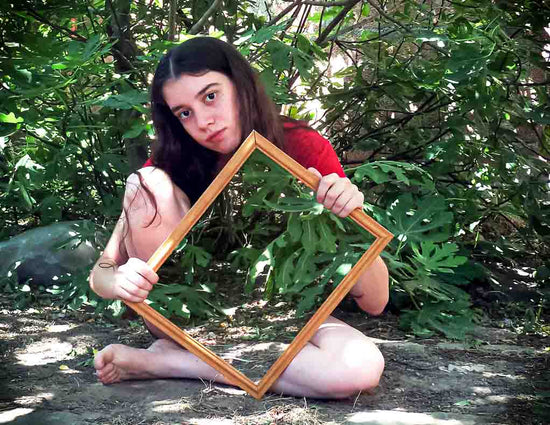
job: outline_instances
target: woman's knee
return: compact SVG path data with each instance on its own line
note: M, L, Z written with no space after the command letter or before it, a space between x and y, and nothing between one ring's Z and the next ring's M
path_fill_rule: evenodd
M168 174L164 171L156 167L145 167L130 175L127 180L124 205L128 212L139 212L143 215L145 220L154 221L156 217L160 217L164 213L172 216L176 215L179 220L190 209L190 203L189 199L183 191L176 186Z
M341 397L346 397L357 393L363 391L372 389L378 386L385 365L383 356L377 347L365 337L365 340L360 340L352 341L344 347L338 359L335 367L338 371L333 381L327 384L327 390Z

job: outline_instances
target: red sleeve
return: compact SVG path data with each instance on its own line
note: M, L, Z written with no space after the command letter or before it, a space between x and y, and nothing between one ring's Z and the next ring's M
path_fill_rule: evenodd
M322 136L316 131L310 128L292 127L285 125L285 152L299 163L306 168L314 167L324 176L328 174L335 173L341 177L345 177L344 171L332 146L329 141Z
M153 162L151 157L143 164L142 168L148 167L150 166L154 166Z

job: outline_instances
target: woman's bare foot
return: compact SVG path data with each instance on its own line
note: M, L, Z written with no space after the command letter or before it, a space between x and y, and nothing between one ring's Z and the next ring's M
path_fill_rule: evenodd
M221 374L175 343L166 339L158 339L147 349L140 349L118 344L112 344L106 347L97 354L94 360L94 364L98 378L104 384L109 384L125 380L175 378L201 378L215 380L220 382L228 383Z

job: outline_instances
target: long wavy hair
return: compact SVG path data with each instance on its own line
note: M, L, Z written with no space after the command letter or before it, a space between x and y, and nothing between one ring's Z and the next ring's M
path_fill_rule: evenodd
M210 71L217 71L227 76L235 86L239 108L239 115L242 138L246 137L254 129L283 149L284 147L283 124L275 105L267 95L256 73L242 55L232 46L220 40L209 37L197 37L189 40L170 50L161 60L154 75L151 92L152 116L157 138L152 147L152 158L155 165L167 172L175 184L183 190L194 204L214 178L217 171L217 162L219 154L196 143L186 131L180 121L173 114L163 98L163 86L167 81L179 78L182 74L201 75Z

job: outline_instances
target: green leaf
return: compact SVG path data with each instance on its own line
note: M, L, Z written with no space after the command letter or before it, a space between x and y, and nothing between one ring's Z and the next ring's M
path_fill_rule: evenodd
M413 260L423 267L425 270L433 272L452 273L454 268L466 262L468 258L461 256L454 256L458 249L457 245L453 243L446 243L440 246L436 245L430 241L422 241L419 247L414 241L411 245L414 255Z
M529 112L525 113L525 116L536 123L544 125L550 125L550 107L546 106L541 106L536 108Z
M282 262L282 266L278 268L277 272L275 276L275 282L278 287L279 293L285 293L287 288L291 286L293 282L292 276L295 268L294 263L295 259L300 255L300 251L296 251L290 255Z
M287 24L286 23L267 27L263 27L258 30L248 41L251 43L255 43L260 44L272 39L275 34L285 28Z
M25 202L28 209L32 211L34 203L35 202L34 198L31 197L27 190L27 189L24 184L18 181L17 180L16 184Z
M399 197L388 209L385 221L387 226L392 233L397 236L399 240L413 242L411 241L421 242L425 240L429 240L435 242L446 240L450 235L448 229L453 222L453 214L448 211L443 197L426 195L418 201L416 206L411 195L412 194L408 193Z
M250 293L253 289L257 279L263 272L267 274L266 280L268 280L273 270L275 263L273 252L277 238L267 245L267 246L263 252L259 256L250 269L247 282L245 286L245 292ZM267 268L267 272L263 271Z
M336 248L336 237L330 228L326 220L325 216L321 216L318 221L318 225L317 229L319 234L319 244L320 250L326 252L335 253L337 249Z
M300 317L306 312L310 310L316 303L318 298L324 291L324 287L320 286L313 286L305 289L301 294L302 298L300 302L298 303L296 311L296 316Z
M143 132L147 130L147 123L146 123L142 121L136 121L129 130L126 131L123 135L124 138L136 138L142 134Z
M14 124L24 122L24 119L21 117L16 117L14 113L10 112L9 114L0 113L0 122L5 123Z
M132 109L145 103L149 102L149 95L147 91L131 90L122 94L112 95L108 98L106 100L98 102L101 105L115 109Z
M422 337L428 337L433 335L435 331L439 332L448 338L453 339L462 340L466 338L467 334L473 330L473 312L469 309L470 305L467 300L457 300L451 303L445 302L428 303L419 311L406 310L402 312L400 319L400 327L412 329L415 334Z
M84 60L88 60L93 54L99 50L100 44L100 39L99 35L95 34L88 39L85 46L84 50L82 54L82 59Z
M302 233L302 227L300 218L299 214L290 214L287 225L287 231L290 235L292 242L297 242L301 239Z
M316 211L319 204L313 199L295 198L291 198L283 197L279 198L277 203L271 202L265 199L263 201L264 204L275 210L287 212L297 212Z
M278 40L270 40L266 46L266 50L270 53L271 57L271 61L273 65L273 68L279 71L287 70L290 66L290 52L291 48Z
M318 236L316 232L315 227L313 222L309 220L304 220L302 223L302 227L303 231L301 240L304 247L307 252L313 253L317 250Z
M364 164L354 169L352 180L360 184L366 176L378 184L384 183L395 180L403 183L409 186L414 183L424 185L429 191L434 189L433 177L427 172L421 168L413 164L394 161L377 161ZM421 181L411 180L407 174L420 175Z

